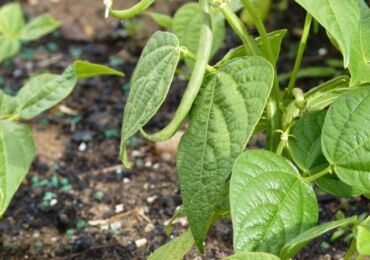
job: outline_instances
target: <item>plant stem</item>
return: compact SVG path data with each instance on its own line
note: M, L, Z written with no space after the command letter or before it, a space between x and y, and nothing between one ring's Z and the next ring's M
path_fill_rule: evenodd
M293 89L296 81L301 64L303 56L307 43L307 41L309 34L312 22L312 15L308 13L307 12L303 31L303 33L301 39L299 48L295 62L291 76L287 89L287 94L291 95Z
M306 181L311 182L323 176L332 172L331 168L330 166L310 176L305 178Z
M247 55L260 55L260 51L255 41L248 33L245 26L239 18L231 9L228 5L224 5L226 6L219 6L220 11L221 10L227 21L236 34L239 36L243 43L247 53Z
M286 142L288 141L282 140L281 139L276 150L276 153L277 155L281 155L284 150L286 146Z
M127 19L133 17L146 10L149 6L153 4L155 0L143 0L141 1L132 7L128 9L124 10L110 10L110 14L114 17L118 18L119 19Z
M181 49L181 53L184 57L192 59L194 61L196 61L196 55L186 48L187 47L182 46ZM206 69L208 72L213 74L217 73L217 69L216 69L213 67L207 64Z
M352 239L352 241L348 250L345 255L344 259L347 260L351 260L352 258L352 257L356 251L356 239L354 239L356 238Z
M267 32L262 20L252 3L248 0L241 0L250 14L259 33L262 41L262 50L264 55L270 62L274 68L274 84L272 92L267 105L267 116L269 123L268 136L268 148L271 150L275 150L277 146L279 141L276 130L280 128L280 113L279 109L280 97L280 90L277 75L276 65L274 57L272 50L270 41L267 36Z
M186 90L178 108L174 116L168 125L160 131L152 135L146 134L143 129L141 132L146 139L153 141L164 141L170 139L177 131L187 116L200 89L208 63L211 53L213 36L212 29L212 24L210 10L208 0L199 0L201 10L203 18L203 23L202 23L199 41L199 45L193 70Z

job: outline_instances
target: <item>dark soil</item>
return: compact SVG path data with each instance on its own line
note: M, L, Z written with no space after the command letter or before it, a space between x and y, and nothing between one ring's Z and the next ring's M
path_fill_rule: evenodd
M123 109L130 86L128 82L142 47L132 30L122 25L112 24L111 35L94 41L82 41L70 40L59 31L34 43L25 43L20 54L0 66L0 87L11 94L20 89L27 78L41 71L60 73L77 58L111 66L126 73L126 78L103 77L86 80L79 83L71 96L60 105L32 121L38 155L28 176L14 198L6 214L0 223L0 255L5 259L144 259L155 249L189 227L185 217L177 220L170 236L165 233L165 225L181 202L172 148L160 148L137 137L129 140L130 157L135 166L130 170L122 169L118 157L120 127ZM284 28L287 24L290 31L284 43L278 69L282 72L290 71L298 44L300 32L304 19L304 14L298 6L291 3L288 11L280 12L274 11L268 23L270 30ZM232 253L232 233L230 220L224 220L213 226L207 240L206 253L202 256L194 250L185 259L220 259ZM370 203L364 199L342 200L319 193L320 209L320 222L332 221L339 210L347 216L370 212ZM295 259L342 259L348 245L344 236L331 242L329 233L315 241L299 254ZM323 31L319 30L309 43L303 66L326 65L323 60L327 58L339 59L338 52L332 48ZM186 80L176 77L169 96L160 113L149 125L149 130L159 129L168 121L176 107L186 86ZM317 80L307 79L299 81L306 90L326 79L322 78ZM223 52L239 43L234 34L227 38ZM263 146L263 136L258 136L253 139L251 147ZM27 5L27 10L32 10L32 6Z

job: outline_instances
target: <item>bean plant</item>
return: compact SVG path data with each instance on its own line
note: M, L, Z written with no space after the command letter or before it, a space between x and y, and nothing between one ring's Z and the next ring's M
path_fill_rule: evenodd
M126 167L130 167L125 140L139 132L147 139L156 142L168 140L188 121L188 125L178 147L176 163L183 204L175 216L186 215L190 224L190 230L150 254L149 259L181 259L195 244L200 252L204 251L205 239L212 223L231 215L233 230L233 244L235 255L226 259L289 259L316 237L340 227L350 227L354 237L345 259L357 254L359 259L370 254L370 217L360 219L355 216L318 225L318 204L314 186L327 193L340 197L370 196L370 9L364 0L295 0L307 12L299 48L288 86L279 86L276 66L281 46L286 30L267 32L256 5L250 0L201 0L185 4L175 12L174 17L145 10L156 0L143 0L128 10L113 10L111 1L106 0L107 12L119 19L127 19L142 13L151 17L167 30L154 33L145 46L131 80L131 90L125 107L122 131L121 158ZM349 73L331 79L306 92L297 86L296 81L313 20L317 21L326 31L330 40L343 56L343 66ZM164 102L180 60L184 60L191 73L186 91L171 121L159 132L149 133L143 128L156 113ZM211 63L213 57L224 43L226 22L239 37L243 44L232 49L217 63ZM251 136L264 131L268 137L265 149L251 150L246 148ZM247 11L259 34L258 38L254 39L236 13L242 8Z

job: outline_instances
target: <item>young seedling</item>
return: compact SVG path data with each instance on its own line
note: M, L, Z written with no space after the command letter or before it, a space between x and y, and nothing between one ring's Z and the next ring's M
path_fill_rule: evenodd
M60 26L60 23L51 17L50 14L44 14L37 17L28 23L26 25L24 18L22 9L20 3L10 3L5 5L0 8L0 63L7 59L12 57L17 54L20 50L22 42L29 41L33 41L38 39L51 32L52 32Z
M0 218L2 217L10 203L13 196L28 172L36 153L31 128L24 121L29 120L35 117L59 103L71 93L78 80L101 75L112 75L123 76L123 73L114 70L104 66L81 61L76 61L70 66L60 75L46 73L34 77L28 80L23 88L19 91L15 97L7 95L0 89Z

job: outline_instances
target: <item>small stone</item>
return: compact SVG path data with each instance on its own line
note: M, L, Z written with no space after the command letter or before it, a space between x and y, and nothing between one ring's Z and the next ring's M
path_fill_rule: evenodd
M85 144L84 142L80 144L79 148L78 148L80 152L82 152L86 151L87 147L86 142Z
M124 178L123 180L123 184L124 183L126 184L130 182L130 179L128 178Z
M147 201L150 205L151 204L159 197L156 195L153 196L149 197L148 196Z
M155 226L151 223L149 223L145 226L144 231L144 232L148 233L152 232L155 228Z
M50 206L55 206L58 202L58 200L56 199L52 199L50 202Z
M114 222L110 224L111 229L115 229L116 230L121 229L122 225L123 224L119 221L115 222Z
M152 162L150 161L146 161L144 165L147 169L148 168L152 167Z
M133 151L132 152L132 156L135 157L140 157L144 155L140 152L141 151L135 150Z
M142 239L136 240L135 243L136 247L139 248L145 246L147 244L147 240L144 238Z
M124 204L119 204L115 205L115 213L120 213L124 211Z

